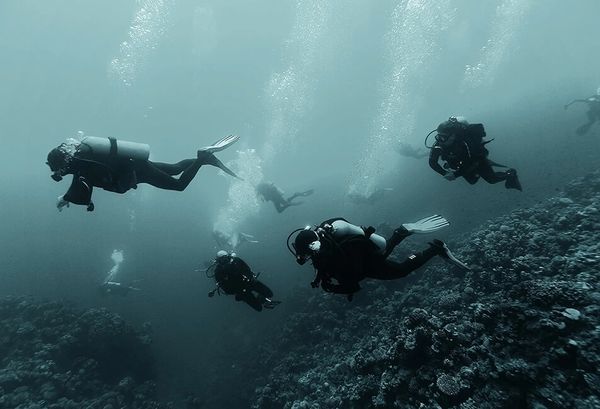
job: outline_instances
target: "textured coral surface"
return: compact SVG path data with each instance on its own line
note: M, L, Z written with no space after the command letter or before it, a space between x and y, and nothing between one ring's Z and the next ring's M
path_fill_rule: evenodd
M0 409L114 409L121 408L158 409L166 407L156 403L152 358L149 349L150 337L133 329L117 315L101 309L82 311L71 309L60 303L42 303L23 298L8 298L0 300Z
M574 181L558 196L528 209L521 209L494 220L449 246L473 268L466 274L446 264L438 263L415 273L402 286L379 282L363 288L360 299L351 303L329 294L319 294L308 301L306 310L291 317L284 331L267 346L261 360L266 374L255 393L254 408L342 408L600 408L600 288L599 284L600 240L600 172Z

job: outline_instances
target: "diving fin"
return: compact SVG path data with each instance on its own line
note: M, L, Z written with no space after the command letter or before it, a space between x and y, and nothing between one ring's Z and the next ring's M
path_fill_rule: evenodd
M413 223L407 223L401 224L407 231L411 233L422 234L430 233L436 231L445 227L449 226L449 222L443 217L439 215L434 215L422 219L417 221Z
M211 153L218 152L223 150L227 148L236 142L241 138L236 135L229 135L217 141L211 145L200 149L199 151L203 151Z
M522 187L518 178L517 173L515 169L509 169L507 172L507 176L505 182L505 187L508 189L516 189L520 191L522 191Z
M429 245L436 248L439 252L438 254L443 258L447 260L453 264L465 270L470 270L470 268L464 263L457 259L444 242L440 240L434 239Z

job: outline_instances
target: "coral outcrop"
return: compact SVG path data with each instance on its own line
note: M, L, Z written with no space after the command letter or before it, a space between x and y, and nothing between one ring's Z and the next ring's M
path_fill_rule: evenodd
M270 409L381 408L574 408L600 408L600 172L571 182L560 195L530 208L518 210L490 222L465 238L449 244L473 269L466 273L444 264L436 264L413 274L401 290L387 283L374 282L352 304L330 294L318 294L309 300L305 311L292 316L279 337L266 347L261 360L267 375L255 392L254 408Z

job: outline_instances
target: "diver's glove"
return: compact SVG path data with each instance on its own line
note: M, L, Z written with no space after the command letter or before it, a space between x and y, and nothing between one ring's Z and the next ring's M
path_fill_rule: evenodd
M422 219L417 221L413 223L406 223L401 225L410 233L423 234L430 233L441 229L445 227L449 226L449 222L443 217L439 215L434 215Z
M70 207L70 203L64 199L64 195L58 196L56 206L59 212L61 212L65 206L68 207Z
M456 179L457 178L453 171L448 171L444 176L445 179L449 181L452 181Z

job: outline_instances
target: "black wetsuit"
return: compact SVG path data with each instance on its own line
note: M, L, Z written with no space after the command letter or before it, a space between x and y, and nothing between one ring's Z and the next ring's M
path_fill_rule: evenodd
M91 198L94 186L109 191L122 194L131 189L136 189L138 183L146 183L159 188L169 190L183 191L191 182L204 162L202 159L186 159L174 164L161 163L144 160L139 160L116 158L101 161L87 158L78 154L70 161L67 174L73 174L73 180L63 199L74 204L87 205L89 210L94 210ZM182 174L178 179L172 176Z
M482 124L471 124L465 128L456 131L454 141L448 145L438 142L435 143L431 149L429 160L429 164L432 169L444 177L450 172L439 165L439 158L446 162L446 167L452 170L456 177L463 177L469 184L475 184L481 177L490 184L494 184L500 182L505 181L509 175L507 172L496 172L492 167L495 163L488 159L488 151L484 145L483 139L485 132Z
M398 262L391 260L386 256L405 238L409 235L394 235L388 241L388 248L384 255L366 235L354 235L336 239L331 234L325 233L321 238L321 247L318 253L311 256L313 265L317 271L317 276L313 285L320 284L324 291L350 295L361 289L359 282L366 278L371 278L383 280L392 280L404 277L425 264L429 260L439 254L439 250L433 247L412 255L402 262ZM322 224L330 224L334 221L343 219L331 219Z
M274 296L270 288L255 278L254 274L248 265L240 257L228 257L228 261L224 262L218 262L215 267L214 277L220 290L222 290L225 294L234 295L237 301L243 301L257 311L261 311L266 300Z

